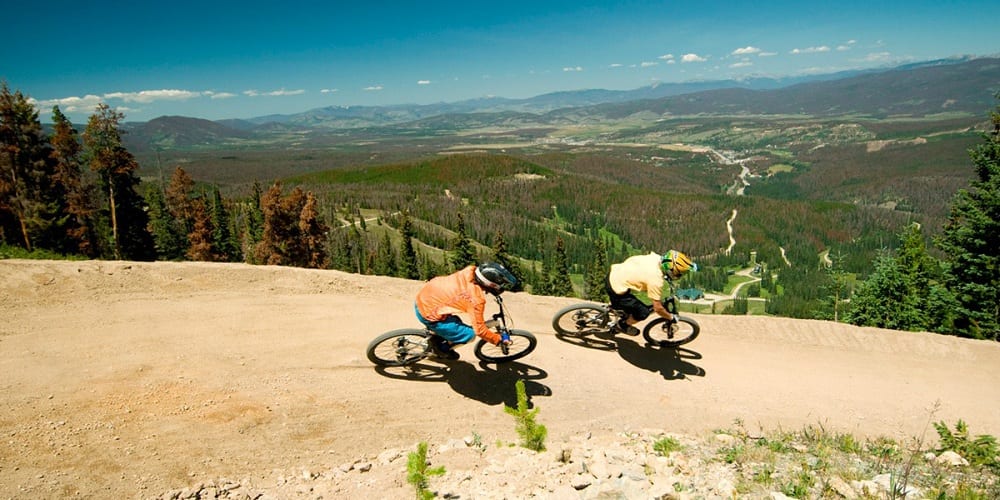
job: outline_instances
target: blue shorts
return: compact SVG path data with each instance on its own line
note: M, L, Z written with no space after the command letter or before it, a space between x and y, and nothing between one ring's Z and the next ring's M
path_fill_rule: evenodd
M443 320L435 322L431 322L425 319L415 304L414 311L419 321L436 334L449 341L456 344L466 344L474 338L475 333L472 327L463 323L461 319L457 316L453 315L446 316Z

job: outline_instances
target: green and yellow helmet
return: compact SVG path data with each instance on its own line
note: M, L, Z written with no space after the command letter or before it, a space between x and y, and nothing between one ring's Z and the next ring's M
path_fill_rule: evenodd
M683 253L675 250L671 250L661 256L661 268L665 278L672 280L676 280L681 278L688 272L692 270L697 270L697 265L691 261L691 259Z

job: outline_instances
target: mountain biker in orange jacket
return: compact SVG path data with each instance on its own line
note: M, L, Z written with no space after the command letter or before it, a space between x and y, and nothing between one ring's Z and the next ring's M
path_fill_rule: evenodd
M672 320L672 314L666 310L661 301L663 284L663 279L676 280L691 270L697 270L697 266L684 254L675 250L671 250L662 255L654 253L629 257L621 263L612 265L606 280L606 289L609 295L612 308L624 311L627 315L612 327L612 332L635 336L640 332L633 324L646 319L653 312L668 320ZM633 294L633 290L644 292L652 302L652 306L647 305Z
M437 335L430 336L436 356L446 359L458 359L459 355L452 347L457 344L465 344L477 336L495 345L500 344L502 340L500 335L487 327L483 317L485 309L486 292L498 296L505 291L515 289L519 281L505 268L497 263L487 263L477 266L470 265L450 275L436 277L428 281L418 293L415 302L415 311L417 319ZM472 326L465 324L457 314L464 313L471 317Z

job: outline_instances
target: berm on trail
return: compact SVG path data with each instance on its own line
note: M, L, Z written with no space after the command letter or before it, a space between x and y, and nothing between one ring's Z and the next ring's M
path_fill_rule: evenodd
M428 360L413 370L377 369L364 358L368 342L383 331L416 326L411 304L421 282L324 270L196 262L38 261L0 259L0 401L0 498L355 498L377 494L384 498L413 498L413 489L406 481L406 457L420 441L430 443L429 460L449 471L430 483L438 495L466 498L599 498L603 494L627 498L680 497L729 497L737 486L732 466L710 458L742 429L750 433L811 428L859 437L935 438L928 421L967 422L971 433L1000 436L1000 344L938 335L854 327L834 322L767 317L696 315L703 333L679 351L647 347L641 337L595 337L589 342L568 342L551 332L551 314L580 299L508 294L504 300L516 327L536 334L539 347L524 359L504 365L479 364L467 346L458 347L462 359L447 364ZM516 405L515 383L522 379L539 423L548 427L548 450L538 453L518 447L514 423L502 407ZM667 435L685 447L666 456L653 452L653 444Z

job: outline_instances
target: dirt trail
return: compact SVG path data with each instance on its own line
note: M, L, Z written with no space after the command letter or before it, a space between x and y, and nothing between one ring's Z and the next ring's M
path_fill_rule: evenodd
M640 338L611 338L586 346L559 340L550 329L551 314L575 300L513 293L505 299L517 327L537 334L539 348L521 363L486 367L475 362L470 345L460 348L462 359L449 365L428 362L417 372L378 372L363 356L367 343L382 331L414 325L411 302L420 282L326 271L235 264L29 261L0 260L0 436L0 498L57 498L77 495L143 497L215 477L266 479L296 467L320 470L423 440L439 442L476 433L486 442L517 440L512 423L501 407L515 404L514 383L522 378L552 440L584 431L602 432L654 428L683 433L706 432L742 420L748 428L793 429L819 423L829 430L906 438L928 432L929 409L939 404L933 420L966 420L973 434L1000 434L1000 343L854 327L828 322L775 318L695 315L705 332L687 349L674 354L643 346Z

